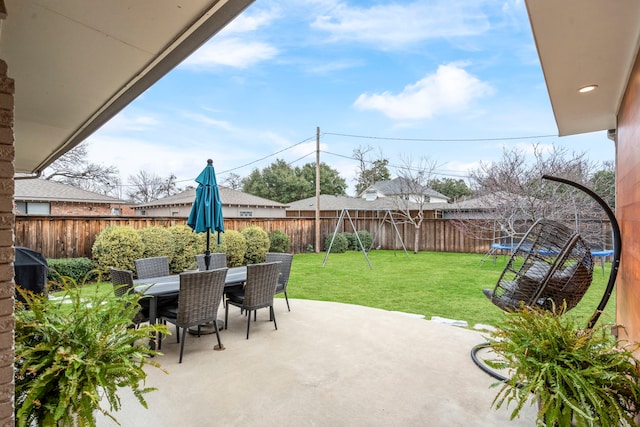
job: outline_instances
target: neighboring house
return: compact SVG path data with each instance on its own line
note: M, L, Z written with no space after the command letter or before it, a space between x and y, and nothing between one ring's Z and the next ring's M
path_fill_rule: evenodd
M397 178L387 181L380 181L365 189L360 195L360 197L369 200L375 200L379 198L390 197L400 198L417 203L423 203L427 204L436 203L448 203L448 197L436 191L424 186L417 186L409 180L398 176Z
M320 218L330 218L339 217L344 209L349 210L349 215L353 218L371 218L384 217L387 211L398 211L398 202L390 197L383 197L370 200L360 197L354 197L330 195L320 195ZM312 197L290 203L286 211L287 217L296 217L311 218L315 217L317 198ZM439 218L440 212L431 208L431 206L425 205L422 207L425 218ZM416 211L420 209L420 205L409 201L403 204L403 210L406 203L411 211Z
M132 215L133 211L126 201L64 184L43 179L16 179L14 202L16 214L30 215L87 216L111 216Z
M223 209L223 214L225 218L247 218L251 217L262 218L280 218L285 217L285 210L287 206L281 203L228 188L222 186L218 186ZM133 207L136 216L171 217L188 217L195 197L196 189L189 189L178 194L146 203L137 205Z

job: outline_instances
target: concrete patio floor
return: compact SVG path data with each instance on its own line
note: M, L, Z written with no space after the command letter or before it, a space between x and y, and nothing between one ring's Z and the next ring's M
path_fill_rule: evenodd
M246 319L234 306L229 311L229 329L221 331L224 351L213 351L216 335L188 336L182 365L178 363L179 346L172 335L162 345L164 355L156 358L170 374L149 367L147 385L159 389L146 395L149 409L144 409L129 392L123 392L123 409L115 414L122 426L252 426L531 426L535 425L535 408L527 405L518 419L510 421L510 410L503 407L499 411L490 406L498 388L489 388L496 380L478 368L469 356L472 346L485 341L481 332L421 319L416 316L347 304L291 299L292 312L287 312L284 299L277 299L275 308L278 325L277 332L268 320L268 310L259 310L257 323L252 321L250 340L245 339ZM116 426L110 419L99 417L98 426ZM221 308L219 318L225 317Z

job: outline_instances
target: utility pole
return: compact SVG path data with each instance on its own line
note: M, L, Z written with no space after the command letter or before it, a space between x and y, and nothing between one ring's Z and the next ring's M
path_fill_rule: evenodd
M321 240L320 235L320 129L321 128L317 127L316 138L316 200L315 223L315 252L320 253Z

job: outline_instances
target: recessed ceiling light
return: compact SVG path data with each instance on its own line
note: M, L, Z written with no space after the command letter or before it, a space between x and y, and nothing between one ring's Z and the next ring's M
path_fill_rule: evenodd
M582 87L577 91L580 93L586 93L591 92L598 88L598 85L589 85Z

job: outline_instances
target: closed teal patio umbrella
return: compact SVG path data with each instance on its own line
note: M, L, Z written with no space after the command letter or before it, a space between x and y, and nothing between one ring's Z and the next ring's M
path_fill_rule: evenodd
M194 202L187 221L187 225L191 227L196 233L207 232L206 241L205 264L207 270L209 269L211 257L210 246L210 235L212 230L218 232L218 245L220 242L220 233L224 231L224 222L222 210L222 203L220 197L212 159L207 159L207 165L195 180L199 184L196 190L196 194Z

